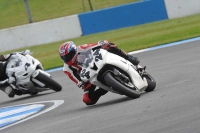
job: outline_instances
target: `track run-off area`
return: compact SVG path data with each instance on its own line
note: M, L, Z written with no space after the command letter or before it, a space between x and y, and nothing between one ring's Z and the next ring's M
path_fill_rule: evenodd
M129 53L139 58L141 62L140 64L147 66L146 71L152 75L157 82L156 89L152 92L142 94L140 98L136 99L131 99L125 96L108 92L105 96L101 97L97 104L92 106L86 106L82 101L82 95L83 91L79 88L64 74L60 68L48 71L56 81L57 81L63 86L63 90L60 92L46 91L34 96L25 95L12 98L8 98L7 95L2 92L0 94L0 132L5 133L19 133L23 132L34 133L98 133L152 133L198 133L200 130L200 112L200 89L199 85L200 81L200 62L199 58L200 46L200 38L197 38L184 41L138 51ZM11 124L4 125L5 121ZM21 116L22 112L24 117ZM12 120L10 116L13 116Z

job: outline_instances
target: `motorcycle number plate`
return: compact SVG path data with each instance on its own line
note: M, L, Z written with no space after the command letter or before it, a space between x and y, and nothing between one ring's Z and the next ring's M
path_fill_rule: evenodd
M86 80L90 79L90 71L88 71L85 69L83 69L80 74L81 79L85 79Z

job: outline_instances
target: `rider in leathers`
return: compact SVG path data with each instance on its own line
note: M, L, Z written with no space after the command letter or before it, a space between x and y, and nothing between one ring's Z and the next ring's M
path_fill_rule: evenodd
M14 76L12 76L8 77L6 73L6 67L8 62L14 58L16 57L14 56L12 56L16 53L20 53L24 55L30 52L29 50L27 50L20 52L16 52L4 55L0 55L0 90L4 91L10 98L12 98L16 95L22 95L21 92L15 89L13 89L13 87L9 84L14 84L15 86L16 80Z
M137 58L127 54L122 50L118 48L117 47L114 43L108 42L107 40L103 40L93 44L84 44L77 47L76 46L72 41L66 42L61 45L59 49L59 53L61 58L64 62L64 65L63 70L65 74L67 74L70 79L80 88L82 87L83 91L84 91L83 96L83 102L87 105L92 105L96 103L101 96L107 94L105 93L109 92L101 88L96 89L96 86L91 84L92 83L84 83L79 76L81 69L80 65L79 67L76 61L77 53L77 49L79 49L79 51L86 49L90 47L97 46L102 46L100 47L110 52L118 55L128 60L133 64L137 66L138 65L140 61Z

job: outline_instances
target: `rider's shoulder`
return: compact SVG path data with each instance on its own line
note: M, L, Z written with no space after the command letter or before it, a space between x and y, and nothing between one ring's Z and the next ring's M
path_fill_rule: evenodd
M98 44L83 44L79 46L78 47L82 49L86 49L90 47L92 47Z

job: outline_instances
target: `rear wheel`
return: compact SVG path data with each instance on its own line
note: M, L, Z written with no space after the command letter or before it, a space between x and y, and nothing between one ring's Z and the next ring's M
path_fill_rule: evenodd
M36 79L45 84L45 87L49 88L57 92L62 90L62 86L50 77L40 72L35 78Z
M108 86L114 88L112 89L120 93L121 94L123 94L131 98L136 99L134 98L139 98L140 96L140 92L139 92L133 88L129 88L125 83L123 85L123 83L118 81L114 74L113 74L109 72L107 72L104 76L104 80L105 82Z
M147 81L148 85L146 89L145 90L146 92L150 92L154 90L156 86L156 82L153 77L146 72L143 74L143 77L145 77Z

